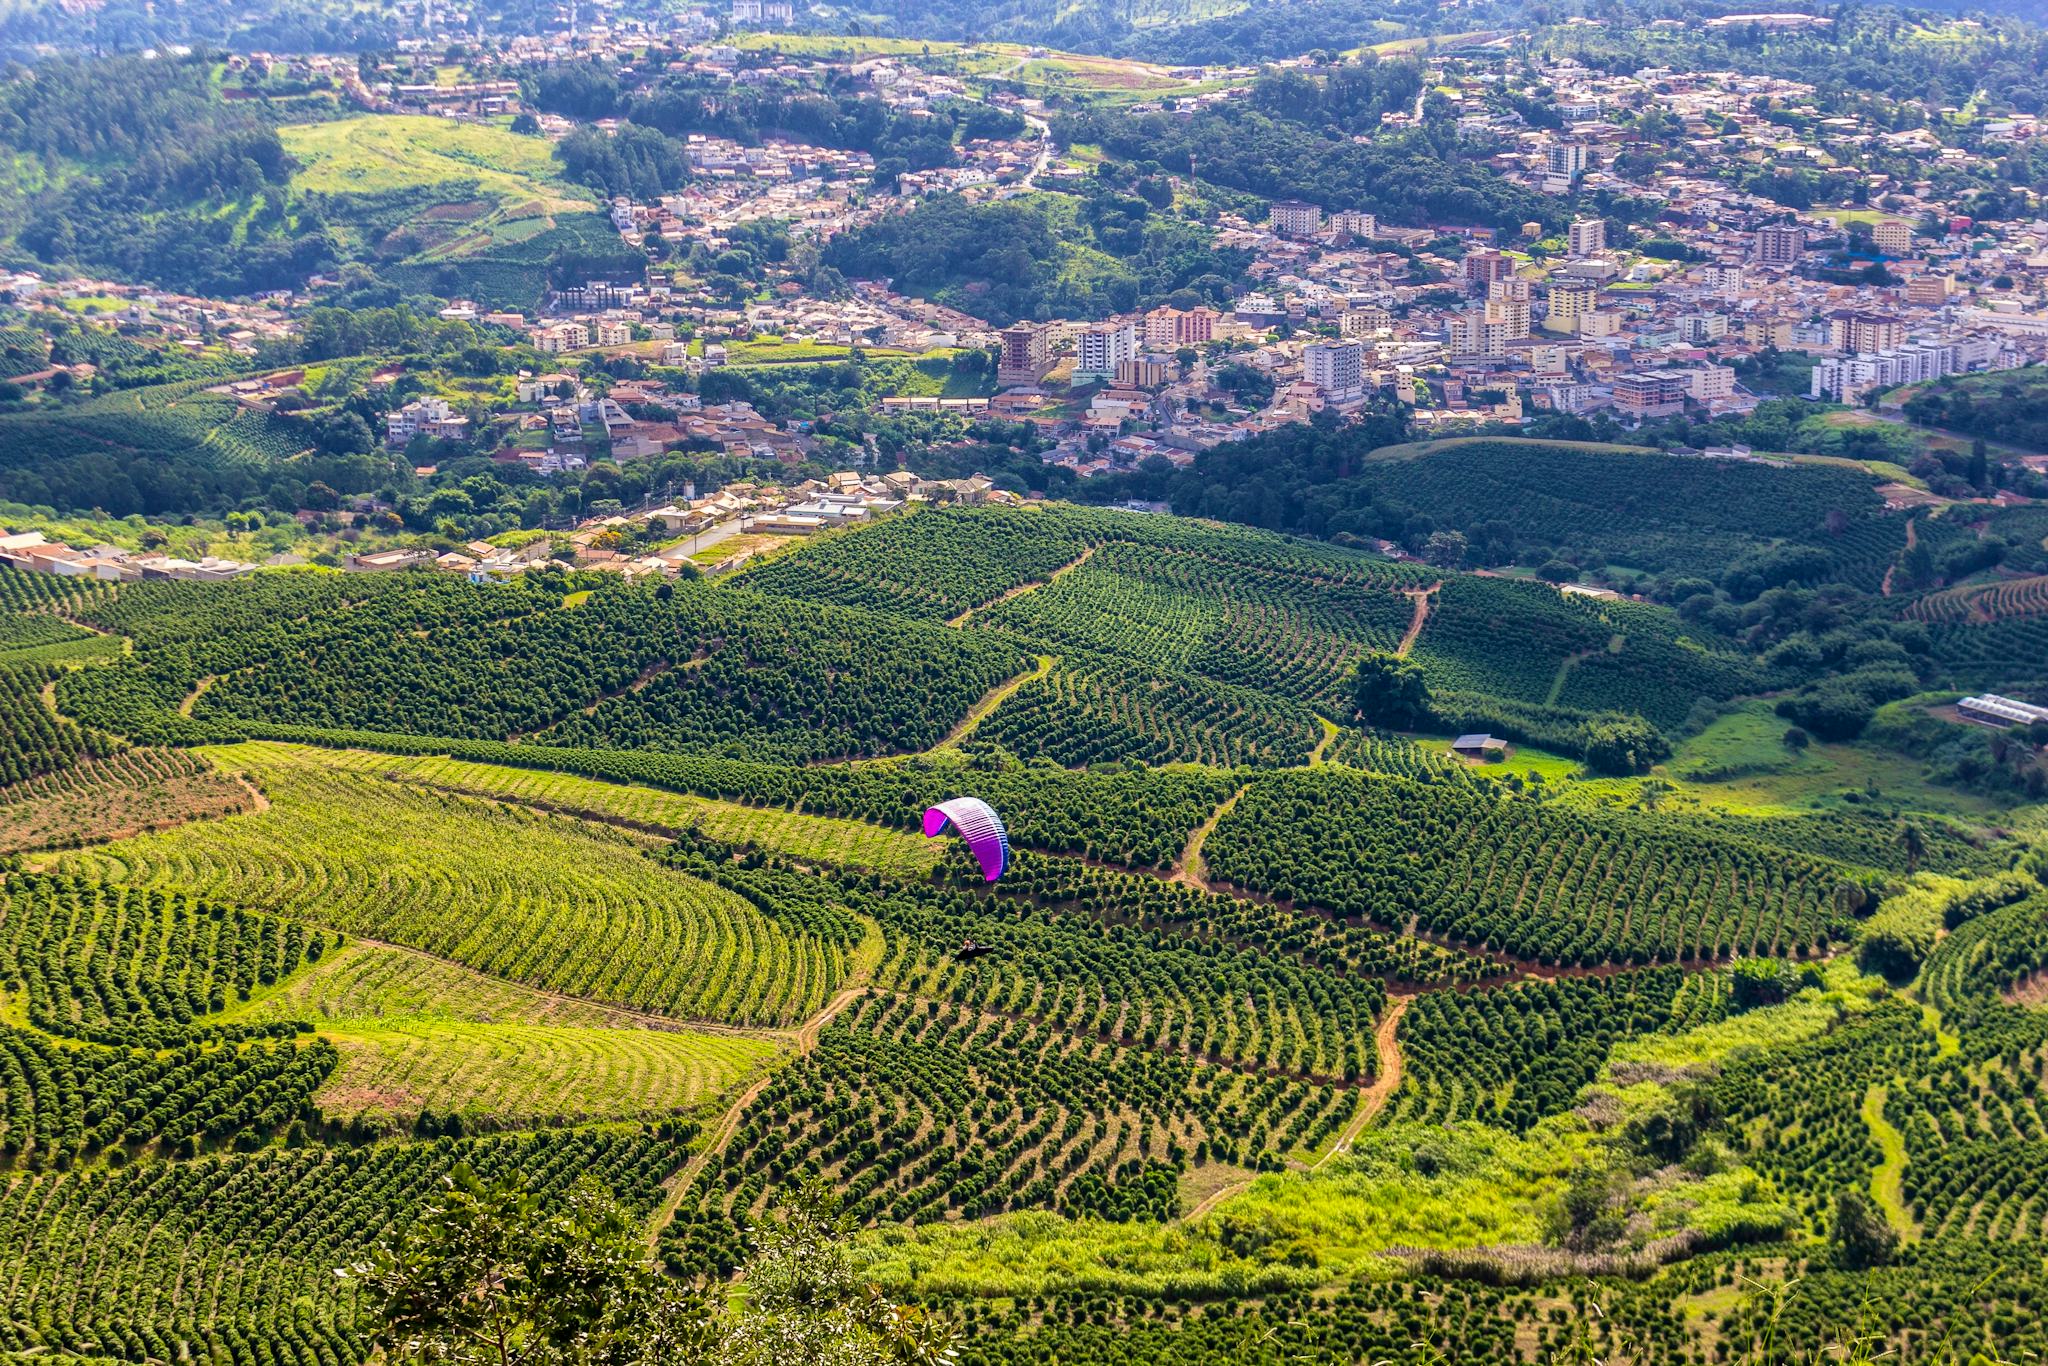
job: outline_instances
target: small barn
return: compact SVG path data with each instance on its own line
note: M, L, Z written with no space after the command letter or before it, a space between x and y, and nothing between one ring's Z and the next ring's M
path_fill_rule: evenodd
M1986 694L1961 699L1957 704L1957 712L1965 720L1996 727L2026 725L2048 720L2048 708L2039 707L1996 694Z
M1483 762L1499 762L1505 760L1510 752L1510 746L1506 740L1483 733L1460 735L1451 743L1451 751L1458 756L1471 760Z

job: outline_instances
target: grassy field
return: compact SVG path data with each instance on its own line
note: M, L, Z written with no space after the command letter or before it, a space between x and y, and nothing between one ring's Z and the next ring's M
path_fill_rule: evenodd
M284 745L246 744L208 751L218 767L247 773L268 797L266 809L63 856L62 863L115 881L194 890L236 905L275 910L312 923L413 947L531 987L665 1014L743 1024L783 1024L815 1011L845 975L845 953L839 946L790 931L732 893L663 868L643 856L645 838L603 825L431 790L349 767L329 752Z
M1461 447L1474 444L1541 447L1613 454L1619 453L1656 454L1655 448L1590 442L1557 441L1509 437L1453 437L1405 443L1377 448L1367 455L1370 460L1408 460L1453 451Z
M1868 743L1814 744L1808 752L1814 763L1802 762L1780 772L1750 775L1712 784L1680 785L1680 797L1692 796L1716 807L1759 815L1782 814L1827 807L1839 803L1846 794L1865 793L1874 788L1887 799L1910 809L1968 817L1994 815L1996 803L1925 781L1920 762Z
M728 343L728 363L737 366L776 365L798 363L838 362L848 359L855 348L844 345L766 337ZM869 359L914 359L925 353L889 347L860 348Z
M425 1111L438 1115L454 1113L500 1125L607 1121L685 1114L711 1101L763 1067L776 1052L774 1043L744 1036L693 1031L630 1030L464 1023L427 1019L381 1023L338 1021L320 1030L341 1052L341 1065L314 1096L326 1115L345 1120L358 1116L406 1119Z
M1484 42L1502 35L1494 29L1395 39L1344 53L1349 58L1367 52L1382 57L1404 56L1448 49L1470 44Z
M1545 1210L1592 1144L1584 1124L1563 1116L1522 1138L1482 1126L1395 1125L1367 1130L1352 1153L1316 1171L1265 1174L1201 1219L1177 1225L1111 1224L1032 1213L973 1223L878 1231L856 1248L866 1273L885 1285L915 1284L925 1292L1029 1295L1081 1288L1127 1293L1210 1293L1253 1286L1305 1288L1353 1277L1397 1274L1392 1249L1451 1249L1540 1243ZM1628 1198L1655 1230L1704 1227L1767 1210L1768 1192L1751 1190L1745 1173L1730 1170L1708 1178L1646 1182ZM1239 1259L1228 1247L1245 1229L1257 1230L1257 1257ZM1422 1149L1430 1153L1426 1171L1416 1158Z
M1617 1043L1608 1062L1607 1075L1610 1080L1616 1068L1643 1067L1694 1069L1715 1066L1739 1051L1787 1046L1822 1036L1838 1026L1844 1018L1871 1010L1884 985L1879 979L1864 977L1848 958L1836 958L1826 965L1823 985L1801 991L1779 1004L1750 1011L1678 1034L1654 1034Z
M1499 764L1469 764L1470 770L1479 775L1503 779L1512 774L1527 779L1533 774L1540 774L1544 784L1560 784L1577 778L1585 771L1581 760L1530 746L1517 744L1507 759ZM1418 744L1425 749L1449 756L1451 738L1418 739Z
M1826 771L1828 764L1822 755L1795 749L1783 742L1791 723L1775 715L1767 702L1751 702L1729 711L1682 745L1678 754L1664 766L1670 777L1692 782L1716 782L1747 775Z
M749 807L646 787L623 785L569 775L434 757L403 757L350 752L333 756L334 765L352 772L372 773L421 788L532 804L549 809L633 824L664 833L693 829L718 840L764 848L806 860L916 874L936 867L941 851L937 844L912 834L855 821Z
M1966 821L1995 819L2001 812L1996 802L1926 781L1920 762L1870 744L1813 744L1805 760L1784 771L1753 773L1713 782L1673 779L1670 768L1660 765L1648 779L1586 779L1561 789L1566 803L1599 806L1635 806L1643 803L1646 785L1662 780L1658 809L1693 815L1726 814L1762 818L1806 816L1829 811L1850 811L1874 789L1888 808L1953 817ZM1681 745L1680 760L1688 750Z
M1675 755L1655 769L1650 778L1666 785L1660 800L1665 809L1702 815L1719 811L1755 817L1800 816L1828 810L1851 810L1874 791L1887 803L1906 809L1972 820L1999 814L1996 802L1927 781L1921 761L1869 742L1813 743L1800 752L1784 744L1783 737L1791 723L1775 715L1768 700L1746 702L1679 744ZM1559 788L1568 802L1592 805L1632 805L1641 800L1647 779L1587 779ZM1507 766L1519 770L1519 756Z
M549 995L405 949L353 941L223 1018L237 1022L309 1020L341 1050L342 1065L315 1097L326 1113L342 1118L408 1119L424 1110L498 1124L614 1120L686 1112L743 1081L774 1057L777 1041L724 1031L648 1027L648 1020L597 1004Z
M646 1023L641 1016L599 1003L547 993L480 973L461 965L388 944L351 940L316 963L243 1004L232 1007L223 1019L236 1022L308 1020L320 1025L342 1020L397 1025L407 1020L434 1019L452 1023L542 1025L579 1028L634 1028Z
M294 191L339 194L372 193L469 180L500 208L532 202L545 212L592 208L588 195L569 189L558 179L551 144L544 138L520 136L491 127L423 116L370 115L338 121L286 126L279 131L288 151L303 164L292 180Z
M1910 488L1925 490L1927 486L1924 480L1914 475L1905 467L1894 462L1878 459L1855 459L1847 457L1791 453L1782 455L1784 459L1797 464L1855 469L1869 473L1885 481L1904 485Z
M725 41L742 50L763 50L818 57L841 56L905 56L926 54L947 55L961 50L957 43L875 35L855 35L788 33L758 30L740 30L726 35Z

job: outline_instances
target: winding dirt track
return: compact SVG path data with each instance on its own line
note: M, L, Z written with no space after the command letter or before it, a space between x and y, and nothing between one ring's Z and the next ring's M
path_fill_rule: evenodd
M962 628L978 613L982 613L1014 599L1050 586L1072 572L1084 566L1094 556L1099 546L1090 545L1077 558L1053 571L1045 579L1029 581L1012 587L988 602L966 610L945 622L949 627Z
M1427 622L1432 599L1440 585L1434 585L1427 589L1419 590L1404 590L1404 595L1410 597L1415 606L1411 622L1396 650L1398 656L1405 657L1409 654Z
M1310 1170L1320 1170L1339 1154L1349 1151L1359 1136L1380 1112L1400 1085L1404 1072L1397 1036L1400 1021L1413 997L1397 997L1391 1001L1388 1011L1375 1030L1376 1072L1372 1085L1362 1092L1358 1108L1330 1150L1312 1166ZM1250 1186L1252 1177L1226 1185L1211 1193L1190 1210L1182 1222L1193 1222Z
M1216 808L1190 835L1189 840L1166 880L1195 887L1202 890L1212 890L1206 879L1206 869L1202 859L1202 850L1206 840L1249 788L1248 784L1236 791Z
M720 1117L704 1145L664 1182L664 1199L650 1220L645 1236L645 1247L651 1256L657 1249L660 1233L669 1224L699 1174L712 1157L722 1154L733 1138L746 1112L774 1077L771 1070L738 1095ZM868 992L864 984L843 989L798 1028L793 1037L795 1058L804 1057L815 1049L822 1032L839 1013Z
M1047 677L1055 661L1055 656L1041 655L1036 658L1034 667L998 685L973 706L933 750L954 749L1000 706L1024 686Z
M1397 997L1391 1001L1388 1010L1375 1031L1376 1073L1373 1083L1362 1095L1359 1108L1328 1153L1313 1165L1318 1170L1339 1154L1350 1150L1359 1136L1384 1107L1403 1080L1404 1067L1397 1037L1399 1023L1413 997Z
M1905 546L1899 558L1887 567L1880 590L1882 596L1892 596L1894 589L1894 577L1905 556L1915 549L1917 544L1916 518L1909 517L1905 526Z

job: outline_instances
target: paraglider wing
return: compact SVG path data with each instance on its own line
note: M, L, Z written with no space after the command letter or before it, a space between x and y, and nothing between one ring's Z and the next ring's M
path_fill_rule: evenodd
M979 798L961 797L947 800L927 809L923 817L923 833L928 838L936 837L950 825L958 832L978 861L986 881L994 882L1002 876L1008 865L1010 850L1006 829L994 810Z

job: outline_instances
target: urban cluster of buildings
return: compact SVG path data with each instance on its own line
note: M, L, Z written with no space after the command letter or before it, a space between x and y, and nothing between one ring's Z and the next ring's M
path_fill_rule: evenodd
M217 581L240 577L261 567L254 563L210 557L194 561L159 553L133 552L105 543L81 549L46 540L41 532L0 534L0 565L25 571L106 582L135 582L152 579Z
M310 300L305 296L282 290L247 300L220 300L188 296L121 282L83 278L52 280L34 271L0 271L0 303L28 313L109 328L183 353L252 356L263 343L287 340L297 332L293 311ZM44 382L61 370L83 380L95 373L90 364L42 368L30 373L0 376L0 380L30 385Z
M1214 244L1250 261L1235 298L1106 318L1023 322L1008 327L862 279L820 295L791 273L748 298L715 298L657 273L560 289L533 311L488 311L457 301L441 317L507 328L549 356L624 355L691 376L748 359L760 344L890 348L909 354L985 347L994 359L992 393L969 398L884 400L1030 421L1049 438L1048 457L1086 474L1155 457L1183 463L1201 448L1334 409L1341 417L1375 400L1400 399L1425 429L1522 422L1539 413L1606 414L1625 424L1746 412L1764 399L1750 363L1789 352L1812 357L1809 397L1854 404L1885 388L2048 358L2048 218L1980 223L1943 198L1936 183L1868 172L1857 161L1875 153L1924 154L1929 164L1990 154L2038 134L2029 117L1985 122L1976 152L1944 144L1936 133L1823 110L1808 85L1732 72L1608 71L1549 57L1529 72L1482 49L1431 60L1424 79L1503 176L1555 196L1609 191L1655 210L1628 223L1585 212L1559 230L1381 222L1370 206L1275 199L1258 219L1223 213L1208 221ZM741 0L741 14L690 10L659 46L668 68L860 91L914 116L943 99L983 98L1019 115L1022 136L966 143L955 165L878 187L869 154L769 138L757 146L703 134L687 138L693 182L652 202L612 201L609 219L627 244L694 243L719 254L747 224L773 219L801 244L821 243L939 191L996 199L1087 173L1055 157L1040 103L1006 89L983 90L910 54L763 57L717 40L719 23L782 24L780 7ZM705 404L658 378L590 395L568 358L547 388L487 415L428 395L391 409L384 436L392 446L509 428L499 455L548 473L685 446L800 460L816 448L807 436L739 404ZM226 306L92 284L120 306L110 320L195 345L252 346L289 330L291 297ZM650 37L635 21L600 7L582 26L503 46L509 61L647 60ZM450 117L484 117L501 81L411 90L424 45L361 95L423 101ZM1796 212L1740 188L1751 169L1787 165L1810 169L1856 208ZM1192 70L1168 114L1244 94L1233 73ZM1557 118L1538 127L1500 96L1509 85L1547 90ZM0 289L32 307L67 307L34 277L8 276ZM1654 110L1679 132L1646 143L1641 118ZM351 65L302 74L361 82ZM1385 114L1390 126L1415 121L1420 108ZM413 21L450 21L429 5Z

